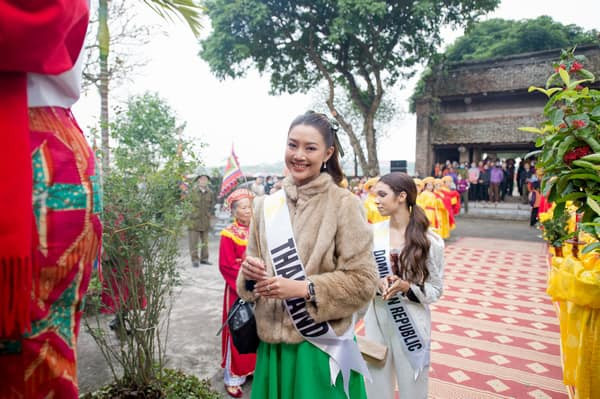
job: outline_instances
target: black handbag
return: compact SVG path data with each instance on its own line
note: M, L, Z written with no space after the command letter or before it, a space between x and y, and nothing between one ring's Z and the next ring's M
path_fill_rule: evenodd
M227 319L216 334L219 335L226 324L229 328L233 344L240 354L245 354L256 353L259 343L259 339L257 333L257 329L253 306L249 303L240 298L238 298L230 310Z
M257 327L253 305L240 298L238 298L228 313L228 317L217 333L218 336L224 327L228 325L233 344L240 354L247 354L256 353L260 340L257 333ZM254 216L252 215L251 225L256 236L257 242L260 242ZM246 281L246 289L253 292L255 282L253 281ZM257 245L258 256L261 257L260 245Z

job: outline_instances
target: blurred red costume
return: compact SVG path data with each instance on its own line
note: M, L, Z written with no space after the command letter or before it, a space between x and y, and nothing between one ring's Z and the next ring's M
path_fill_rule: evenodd
M224 295L223 310L223 322L225 322L229 311L238 297L236 289L236 279L246 252L249 227L235 221L221 232L221 236L219 258L219 268L226 282ZM254 372L256 360L256 354L240 354L231 341L229 329L226 325L223 331L222 336L222 360L221 367L225 368L227 364L227 357L230 356L229 369L231 374L238 377L242 377L250 374Z
M0 398L78 398L75 351L83 301L100 244L102 227L98 216L101 208L94 156L70 111L70 107L79 94L73 71L82 49L89 17L87 0L0 0L0 313Z

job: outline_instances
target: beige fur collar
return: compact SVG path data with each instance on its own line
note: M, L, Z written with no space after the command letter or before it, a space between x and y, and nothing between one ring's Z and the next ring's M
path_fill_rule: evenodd
M293 202L295 202L299 199L306 200L315 195L325 192L333 181L331 177L328 173L321 173L317 178L301 186L297 186L291 176L287 176L283 181L283 188L285 191L287 197Z

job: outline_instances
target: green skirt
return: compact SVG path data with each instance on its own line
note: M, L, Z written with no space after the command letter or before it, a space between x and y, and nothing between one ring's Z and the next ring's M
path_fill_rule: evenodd
M324 352L307 341L297 344L272 344L261 342L258 348L256 366L252 384L251 399L312 399L316 398L341 399L346 399L341 373L338 376L335 386L331 385L329 366L329 356ZM352 371L349 386L350 399L367 399L363 377L359 373Z

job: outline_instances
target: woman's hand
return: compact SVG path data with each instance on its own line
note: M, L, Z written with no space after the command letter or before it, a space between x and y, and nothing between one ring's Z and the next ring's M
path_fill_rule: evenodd
M256 284L254 292L259 295L266 298L284 299L293 298L303 298L307 296L308 292L308 286L307 281L298 281L277 276L264 279Z
M388 300L395 296L400 292L405 293L410 289L410 284L409 282L398 277L399 276L388 276L387 278L389 286L387 290L384 292L383 297L384 300Z
M258 258L247 256L241 265L242 267L242 272L245 279L254 281L258 282L263 280L267 278L268 276L264 262Z
M378 285L378 289L380 294L382 295L386 292L389 287L388 279L385 276L384 278L380 278Z

